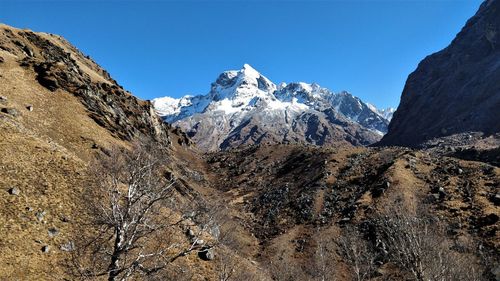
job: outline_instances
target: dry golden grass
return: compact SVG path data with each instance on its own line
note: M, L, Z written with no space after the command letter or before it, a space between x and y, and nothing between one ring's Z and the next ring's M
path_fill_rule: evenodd
M20 113L16 116L0 113L0 207L0 280L61 280L65 278L73 279L67 272L67 262L70 257L70 253L60 250L60 246L75 238L84 223L83 212L82 191L86 186L87 166L101 150L115 146L130 147L130 143L117 139L88 116L87 110L74 95L60 89L52 92L41 86L36 80L36 74L29 68L24 68L18 65L24 54L0 50L0 55L4 61L0 66L0 95L7 99L0 102L0 108L15 108ZM188 146L178 144L182 137L172 133L172 153L170 161L172 171L177 178L184 178L185 174L194 173L204 174L206 163ZM218 262L202 262L195 251L171 264L173 269L184 269L190 280L216 280ZM40 33L37 34L66 50L77 63L81 70L90 76L93 82L109 82L99 67L91 62L59 36ZM190 188L207 197L217 197L206 182L193 181L188 183ZM172 238L181 247L186 246L188 242L181 228L173 230ZM7 29L15 35L20 31L1 24L0 29L0 44ZM8 191L13 186L22 191L18 196L11 195ZM49 237L48 228L57 228L59 232L55 237ZM40 222L36 216L37 211L46 213ZM51 248L48 253L42 253L42 247L47 245ZM204 234L204 241L211 241L211 237ZM256 242L252 241L248 243L254 249ZM242 263L251 264L248 260L241 260ZM42 50L33 49L37 55ZM28 105L33 107L32 112L27 109ZM180 219L178 213L172 220Z
M53 93L44 88L37 83L33 72L19 66L17 57L5 51L0 52L5 61L0 66L0 95L7 99L0 107L15 108L20 114L15 117L0 112L0 199L2 207L0 211L0 265L0 280L56 280L62 278L64 271L62 264L69 255L59 249L61 245L67 243L73 234L73 225L79 223L80 194L85 185L86 165L95 152L93 144L104 147L114 144L123 144L89 118L84 107L73 95L59 90ZM57 228L60 233L54 237L49 237L48 229L52 227ZM21 193L17 196L8 194L8 189L13 187L20 189ZM36 212L46 212L43 220L39 221L36 216ZM46 245L50 246L50 253L42 253L41 248ZM28 104L34 107L32 112L27 109Z

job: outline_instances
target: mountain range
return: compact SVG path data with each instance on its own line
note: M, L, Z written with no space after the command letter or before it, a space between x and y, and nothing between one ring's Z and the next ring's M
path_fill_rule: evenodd
M149 102L137 98L117 83L107 71L60 36L0 25L0 218L0 280L115 280L119 279L144 280L246 280L250 281L309 280L500 280L500 155L498 49L500 22L500 0L487 0L448 48L426 58L409 78L398 109L379 110L346 92L335 93L316 84L299 83L275 84L248 65L219 75L208 94L177 99L166 97ZM169 196L158 202L150 186L165 182ZM126 250L112 251L121 245L124 237L132 241ZM134 202L126 199L134 195L129 187L138 188L141 195ZM388 130L379 147L357 146L377 141ZM144 216L149 218L138 228L133 225ZM131 235L121 235L118 229L129 228ZM97 216L101 210L112 210L109 216ZM150 202L137 207L136 202ZM136 217L137 209L145 211Z
M316 145L337 144L367 145L376 142L385 134L394 109L379 110L375 107L344 91L337 93L313 83L282 83L277 85L246 63L241 70L224 71L211 86L211 91L207 95L187 96L178 99L167 97L154 99L152 102L159 115L167 122L180 127L204 150L210 151L260 143L307 143Z

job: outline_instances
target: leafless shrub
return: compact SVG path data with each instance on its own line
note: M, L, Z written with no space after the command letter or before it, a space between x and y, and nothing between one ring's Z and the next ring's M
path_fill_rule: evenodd
M268 265L269 272L271 276L272 280L279 281L288 281L303 280L307 280L307 276L300 266L296 264L292 257L288 254L283 251L274 256L270 261Z
M362 238L361 233L354 227L349 225L343 229L337 243L339 253L343 260L343 262L347 264L354 274L354 280L359 281L368 280L374 268L374 264L376 256L368 242Z
M195 249L191 247L179 251L179 245L171 239L170 233L175 225L180 223L183 219L174 220L171 209L166 207L172 200L172 195L175 179L165 177L162 149L149 145L136 146L132 151L125 151L114 147L107 155L100 157L91 167L92 181L85 193L85 198L89 211L88 232L82 234L75 256L74 263L78 273L84 278L106 276L108 280L125 280L133 276L151 276L165 268L175 259Z
M410 272L414 280L422 281L433 280L481 280L480 269L475 265L474 260L466 259L467 255L450 250L451 244L445 233L441 222L430 216L423 213L416 215L411 214L403 208L396 208L386 215L381 217L376 220L379 236L379 242L380 250L385 253L389 261L394 263L404 270Z
M314 261L315 266L313 275L317 280L326 281L335 280L334 275L332 272L332 266L334 265L333 258L333 251L332 242L330 239L320 238L317 242L317 247L315 252Z
M227 255L220 255L219 258L217 266L218 276L218 280L221 281L225 281L236 280L232 278L234 278L236 274L236 270L238 269L238 264L234 261L234 257L233 257L229 254L225 254Z
M190 281L194 279L195 278L195 274L193 272L191 268L185 266L183 267L175 265L173 265L152 276L148 276L142 279L149 281Z
M253 280L258 281L267 280L265 277L261 276L259 271L256 267L257 270L252 270L249 265L245 263L239 258L235 254L228 250L219 253L216 263L216 269L218 273L218 281L233 281L246 280L251 281Z
M334 237L329 236L322 233L320 228L318 228L315 240L316 241L314 255L311 262L312 265L308 272L312 279L316 280L325 281L331 281L338 280L337 275L336 269L338 265L337 257L336 252L338 247Z

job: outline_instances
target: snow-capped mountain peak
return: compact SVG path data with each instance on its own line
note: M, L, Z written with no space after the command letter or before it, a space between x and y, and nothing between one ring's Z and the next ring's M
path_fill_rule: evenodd
M315 83L310 84L304 82L282 83L278 86L246 63L241 69L225 71L212 83L210 92L206 95L188 96L177 99L167 97L155 99L152 101L158 113L166 121L183 128L197 141L199 146L208 150L230 147L246 143L260 143L265 139L272 142L307 142L317 144L324 144L338 139L355 144L366 144L376 141L386 132L388 123L375 107L366 104L347 92L336 93Z
M286 84L279 88L274 94L276 98L282 101L290 101L294 98L301 103L310 105L315 103L323 99L327 99L335 94L327 89L322 87L315 83L309 84L304 82L300 82L296 83L294 82L292 83Z
M240 71L246 75L249 76L256 78L260 77L261 75L260 73L251 66L250 65L245 63Z
M389 107L385 109L379 109L377 108L373 105L369 103L366 103L367 105L370 109L378 114L385 119L389 121L391 121L393 115L396 110L395 108L391 107Z
M224 71L212 85L210 94L213 101L218 101L226 99L235 99L254 96L262 96L274 92L276 89L276 85L267 78L262 75L248 64L244 64L243 68L239 70Z
M390 121L392 120L393 115L396 110L396 108L390 107L388 108L379 110L379 112L381 115L381 116Z

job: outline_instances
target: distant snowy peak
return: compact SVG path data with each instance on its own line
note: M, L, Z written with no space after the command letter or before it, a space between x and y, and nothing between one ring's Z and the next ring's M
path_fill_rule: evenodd
M236 70L226 71L221 74L214 83L212 83L210 95L213 101L219 101L225 99L234 99L251 97L256 96L264 96L272 94L276 90L277 86L267 78L262 75L248 64L245 64L241 70Z
M286 108L300 111L311 110L321 111L332 107L352 121L357 122L370 129L385 133L388 121L387 116L392 116L393 109L379 110L372 105L363 102L358 98L345 91L336 93L315 83L310 84L302 82L292 83L282 83L278 86L249 65L245 64L242 69L226 71L220 74L216 80L211 86L211 91L206 95L188 96L178 99L167 97L154 99L153 103L158 113L168 122L173 123L177 121L205 111L220 111L226 114L232 114L251 111L257 107L264 107L268 110L281 110Z
M203 112L211 102L209 96L203 96L201 95L193 96L188 95L178 99L167 97L156 98L151 101L153 105L159 116L169 123L173 123L177 121L191 116L195 114Z
M393 115L396 110L396 108L395 108L390 107L385 109L379 110L379 112L381 115L381 116L390 121L392 120Z
M275 84L246 63L242 69L226 71L220 74L206 95L186 96L178 99L167 97L154 99L152 102L158 113L165 121L181 127L187 131L199 145L209 149L231 146L235 143L260 142L266 139L269 141L326 143L335 139L342 139L350 143L363 144L374 142L386 132L389 121L384 118L385 111L380 111L373 106L365 103L358 98L345 91L336 93L315 83L310 84L301 82Z
M358 98L345 91L339 93L335 93L315 83L310 84L302 82L292 83L282 83L278 86L246 63L241 70L224 71L211 86L211 91L206 95L188 96L178 99L167 97L154 99L153 104L160 115L168 122L172 122L206 111L222 111L229 114L250 110L258 106L266 106L270 109L281 109L296 105L303 110L308 109L320 111L332 107L337 111L355 122L368 123L374 120L379 123L388 116L392 115L393 109L379 110L372 105L363 102ZM375 126L367 125L368 128L386 132L383 123Z
M385 119L389 121L391 121L394 113L396 110L396 109L391 107L384 109L378 109L373 105L369 103L366 103L367 105L370 109L378 114Z

